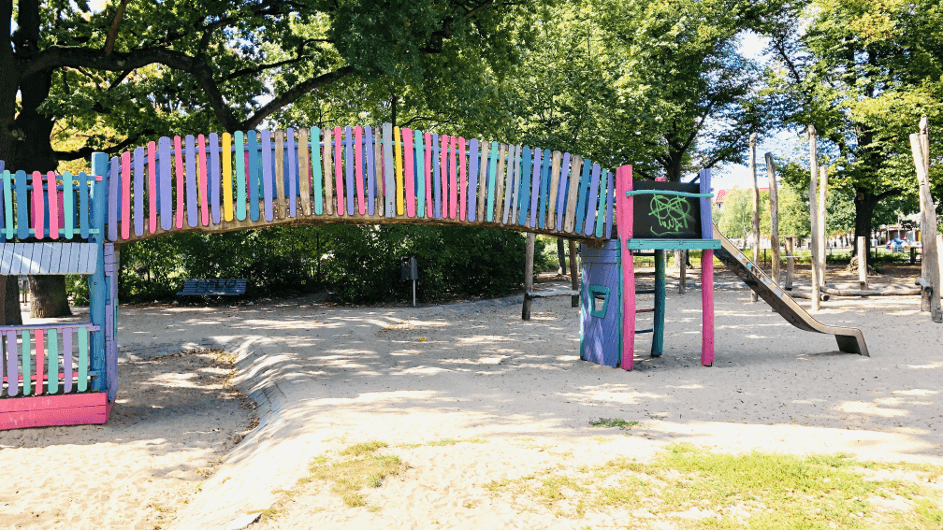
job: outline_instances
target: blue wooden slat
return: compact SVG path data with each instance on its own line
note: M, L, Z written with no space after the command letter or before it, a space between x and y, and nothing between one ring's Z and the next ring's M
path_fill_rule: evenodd
M567 206L566 202L567 200L569 187L572 179L568 177L570 169L571 156L570 153L564 153L561 165L556 210L557 217L556 222L556 229L562 233L564 230L564 218Z
M257 134L255 130L251 130L247 132L248 143L247 147L249 155L249 174L247 178L249 184L250 218L253 221L258 221L260 216L259 207L260 168L259 165L259 145L257 141Z
M579 188L574 229L574 233L579 233L584 226L584 221L586 212L587 198L591 184L591 169L592 163L588 160L583 160L582 173L579 180Z
M369 215L375 215L376 187L376 177L377 179L375 144L373 136L373 131L371 126L364 127L364 151L366 164L365 175L367 182L367 210Z
M541 163L542 150L539 148L535 148L534 154L532 178L531 187L532 185L530 203L530 220L527 226L536 227L537 223L538 214L537 210L538 206L538 199L540 191Z
M527 216L531 197L530 189L532 180L530 175L532 164L532 155L530 147L524 146L521 161L520 177L521 183L520 188L520 192L518 200L519 205L518 218L518 225L523 226L527 225Z
M604 238L611 239L613 222L613 214L615 199L614 184L615 186L615 179L613 174L609 171L608 176L608 187L606 211L605 232Z
M275 185L274 179L276 178L273 162L273 153L270 130L261 130L261 135L262 147L261 145L262 170L261 174L264 199L264 215L266 221L272 221L273 217L273 189Z
M587 198L587 207L584 231L584 235L592 235L594 230L596 213L595 208L598 198L600 171L600 167L598 163L594 163L592 169L592 179L590 189Z
M16 202L17 206L16 212L17 222L17 237L21 240L29 237L28 204L27 176L24 170L18 170L15 174Z
M187 135L185 138L185 147L184 151L185 159L185 183L186 195L185 199L187 218L187 223L189 227L194 227L198 225L199 214L196 188L196 163L197 153L195 147L195 139L193 135Z
M467 202L468 203L466 217L471 222L476 221L477 209L479 170L479 147L477 138L470 139L468 154L469 159L468 166L469 179L468 183Z
M221 170L220 163L221 150L219 138L216 132L209 135L210 163L210 167L209 171L210 175L210 197L212 205L212 220L213 224L219 224L221 220L220 204L221 202ZM231 157L230 153L225 154Z

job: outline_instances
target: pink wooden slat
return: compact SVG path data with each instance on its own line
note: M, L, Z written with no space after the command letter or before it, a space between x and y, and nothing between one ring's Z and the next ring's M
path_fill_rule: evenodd
M56 176L54 172L50 171L47 174L47 178L48 200L50 217L49 222L49 228L50 238L55 239L59 237L60 219L60 200L57 193Z
M426 218L433 217L434 213L433 191L432 180L432 138L431 133L426 132L424 136L425 143L424 156L424 168L425 192Z
M121 167L122 171L121 176L122 180L121 197L122 202L121 223L121 235L122 239L127 239L130 237L131 221L131 152L124 152L121 158Z
M467 201L466 190L467 186L466 179L466 142L463 137L459 137L458 142L460 171L459 202L459 217L463 222L466 218Z
M623 349L621 353L621 367L626 370L632 370L634 363L634 354L636 311L637 305L635 287L634 267L632 251L627 250L627 240L633 237L633 198L625 195L633 188L632 175L632 166L626 165L617 169L616 178L616 220L618 232L623 273Z
M184 221L184 181L183 158L181 139L179 136L174 136L174 157L176 177L176 228L182 228Z
M34 331L34 335L36 362L36 382L34 386L34 395L39 395L43 394L44 369L45 361L45 353L44 330L38 329Z
M199 188L200 194L199 199L201 218L201 222L204 227L209 225L208 185L208 180L206 153L206 141L204 135L200 134L197 139L198 145L199 161Z
M458 202L457 188L456 147L456 136L451 136L449 144L449 216L452 220L457 218L457 200Z
M441 218L446 218L448 214L448 143L449 137L446 135L441 135L440 162L440 179L441 211L440 209Z
M336 189L337 215L345 215L345 196L344 192L343 165L342 140L341 127L338 126L334 128L334 160L336 184Z
M416 217L415 171L415 163L413 145L413 131L405 127L401 129L403 145L405 190L406 192L406 212L408 217Z
M38 240L44 237L45 222L44 215L44 197L42 181L42 174L38 171L34 171L33 176L33 221L34 235Z
M364 189L364 179L363 170L364 166L363 147L363 128L359 126L354 127L355 169L355 183L357 195L357 202L360 215L366 215L366 209Z
M157 199L156 168L156 144L152 141L147 145L148 161L148 189L149 221L149 232L152 234L156 232L157 226Z

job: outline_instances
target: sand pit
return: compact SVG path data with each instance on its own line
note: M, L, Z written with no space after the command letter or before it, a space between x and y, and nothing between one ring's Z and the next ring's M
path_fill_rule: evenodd
M582 363L578 357L578 313L565 298L537 300L531 322L520 321L520 297L428 307L357 308L332 306L311 298L226 307L122 307L120 340L124 351L141 358L183 347L219 346L238 354L236 385L259 404L260 425L235 447L230 443L241 422L222 428L210 415L197 422L205 437L184 440L152 422L187 422L195 402L169 391L154 397L184 418L144 417L125 427L122 406L107 426L89 429L103 437L91 444L80 427L0 434L4 455L23 450L20 473L31 497L2 497L2 510L35 511L55 497L38 485L63 479L39 465L44 455L71 452L74 445L91 448L83 459L135 450L169 462L140 473L155 482L98 487L98 495L140 500L121 519L172 528L225 528L245 514L265 513L251 528L622 528L633 518L671 529L672 521L617 509L577 512L565 503L549 506L501 488L554 469L574 472L621 458L649 462L672 444L685 442L708 451L740 453L754 451L803 455L844 453L864 460L943 464L940 377L943 366L943 329L919 313L916 296L829 301L817 317L825 323L863 328L872 358L838 353L834 337L800 332L741 289L719 289L717 301L717 356L714 368L700 367L700 293L669 294L664 357L648 358L646 336L637 341L635 372ZM310 463L327 466L344 459L343 450L372 440L386 444L375 453L404 463L404 470L361 492L362 506L348 507L327 480L311 479ZM146 504L168 502L189 495L189 502L159 521ZM197 491L195 471L225 452L223 460ZM599 417L638 423L629 429L591 427ZM66 480L66 491L78 491L95 482L84 473L82 481ZM134 373L123 373L121 398L127 398ZM153 470L182 465L178 478ZM148 434L129 434L121 428L138 429Z

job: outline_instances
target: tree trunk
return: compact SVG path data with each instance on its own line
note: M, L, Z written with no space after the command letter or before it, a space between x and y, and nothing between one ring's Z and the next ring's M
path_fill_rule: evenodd
M557 237L557 246L558 260L560 275L565 276L567 273L566 260L566 256L564 248L564 244L563 239Z
M22 316L20 310L18 279L14 274L9 276L0 276L0 301L3 301L0 305L0 322L4 325L22 325Z
M877 200L873 193L860 188L857 188L854 202L855 210L855 240L860 237L864 237L866 246L869 252L871 244L872 221Z
M34 276L29 276L31 296L31 303L30 314L31 318L50 318L68 316L72 315L67 299L65 283L65 276Z

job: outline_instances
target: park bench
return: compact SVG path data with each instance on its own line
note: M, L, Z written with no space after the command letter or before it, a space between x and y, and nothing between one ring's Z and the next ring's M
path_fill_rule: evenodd
M243 279L185 279L183 291L176 294L179 296L232 296L245 294L247 280Z

